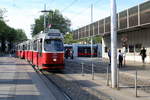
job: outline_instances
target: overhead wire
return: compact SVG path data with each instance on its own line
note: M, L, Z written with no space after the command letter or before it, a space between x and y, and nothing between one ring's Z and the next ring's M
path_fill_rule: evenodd
M66 10L67 10L75 4L78 0L73 0L70 4L61 10L59 11L64 12Z
M87 5L89 6L75 15L78 15L73 17L75 18L71 20L76 20L78 16L82 15L82 14L87 13L85 12L91 8L91 5L92 4L94 5L99 3L96 3L100 1L101 0L97 0L93 3L92 3L89 5Z

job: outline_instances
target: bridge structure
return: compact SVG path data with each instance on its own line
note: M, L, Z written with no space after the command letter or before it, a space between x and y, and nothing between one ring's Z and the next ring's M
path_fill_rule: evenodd
M142 47L145 47L147 51L147 53L146 62L150 62L150 21L150 2L149 0L133 7L126 9L125 10L118 13L117 14L117 45L118 49L121 49L126 55L126 60L142 61L141 60L141 56L140 58L139 53ZM99 20L88 25L82 27L73 31L73 38L76 39L80 39L87 38L93 36L102 36L102 57L107 57L107 51L109 47L110 49L110 29L111 31L110 25L111 23L110 16L107 17Z

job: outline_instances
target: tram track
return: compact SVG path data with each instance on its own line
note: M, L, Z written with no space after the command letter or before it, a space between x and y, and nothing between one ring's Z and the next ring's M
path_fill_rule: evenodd
M72 99L61 87L52 80L49 76L50 73L47 71L40 71L38 68L37 70L34 66L34 69L38 74L40 77L51 91L52 89L50 85L50 84L47 83L47 81L44 81L47 79L51 84L52 82L52 84L54 88L53 88L55 91L54 93L52 90L53 95L58 99L56 100L72 100ZM58 94L55 93L59 93L59 97ZM41 75L42 73L42 77ZM61 93L61 97L60 95ZM44 77L43 78L43 76L44 76ZM56 91L56 90L57 90L58 91Z
M64 100L77 100L79 99L75 99L73 98L77 96L76 95L72 95L72 93L77 93L76 91L77 89L80 95L82 92L83 91L79 89L81 88L77 88L76 90L73 89L74 85L68 85L68 83L66 83L67 84L66 87L60 86L59 82L61 82L61 76L66 76L67 74L67 77L72 78L74 77L70 76L72 74L81 74L82 71L81 62L74 62L73 60L71 61L65 61L66 63L65 69L64 69L63 73L57 72L59 73L48 72L42 71L41 73L46 77L47 77L48 80L52 81L53 84L56 84L57 88L62 90L59 91L62 91L65 98L67 98ZM123 84L120 86L127 86L127 88L134 88L134 81L133 77L125 76L121 74L120 80L120 84ZM100 63L94 63L95 68L96 72L95 70L95 76L99 77L103 77L105 80L107 76L106 75L106 69L108 68L102 68L103 64L101 65L98 64ZM139 80L138 83L139 84L143 84L148 86L146 87L138 86L139 89L144 91L148 93L150 93L150 91L148 89L144 89L150 86L150 84ZM85 66L87 66L88 72L86 69L84 73L91 74L91 71L88 70L90 70L91 70L91 64L90 66L91 63L90 62L86 63L85 61ZM75 81L73 81L73 84L77 84L76 88L77 86L82 87L80 83L81 82L76 81L76 79L70 79ZM59 77L58 80L60 80L58 83L56 78L56 80L53 78L58 77ZM66 82L68 81L69 80L63 77ZM90 90L94 91L96 91L91 88ZM62 84L66 84L65 83L65 82L62 82ZM91 99L94 100L100 100L98 99ZM85 100L90 100L88 99L82 99ZM48 76L52 76L51 78ZM67 88L69 89L64 89ZM107 95L106 97L108 98ZM104 100L106 99L101 99ZM61 98L60 100L62 100Z

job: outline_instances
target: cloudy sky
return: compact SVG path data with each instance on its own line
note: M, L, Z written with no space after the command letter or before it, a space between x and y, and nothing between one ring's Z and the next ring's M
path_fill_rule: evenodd
M90 13L90 7L92 3L93 5L93 21L97 21L97 20L101 19L110 15L110 0L0 0L0 8L5 8L7 11L5 19L6 20L8 25L17 29L18 28L20 28L24 30L29 38L31 38L31 34L30 36L31 30L31 24L35 24L34 23L35 18L37 18L43 13L39 12L44 9L44 4L46 4L48 10L49 9L53 9L51 10L58 9L63 15L63 16L71 20L71 28L74 29L81 27L90 23L91 22ZM117 11L119 12L123 10L139 4L149 0L116 0L117 4Z

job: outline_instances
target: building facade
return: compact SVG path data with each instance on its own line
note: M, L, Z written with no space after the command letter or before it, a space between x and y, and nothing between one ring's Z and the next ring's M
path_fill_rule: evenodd
M147 52L146 51L147 56L146 58L146 62L150 63L150 0L149 0L145 2L123 11L118 13L117 16L117 46L118 50L121 49L123 53L124 52L126 61L127 60L134 61L141 61L140 51L142 47L145 47ZM79 39L83 38L88 37L99 35L103 37L102 42L102 57L104 58L108 58L107 52L110 47L111 40L110 39L110 16L105 18L90 24L73 31L74 40L75 39Z

